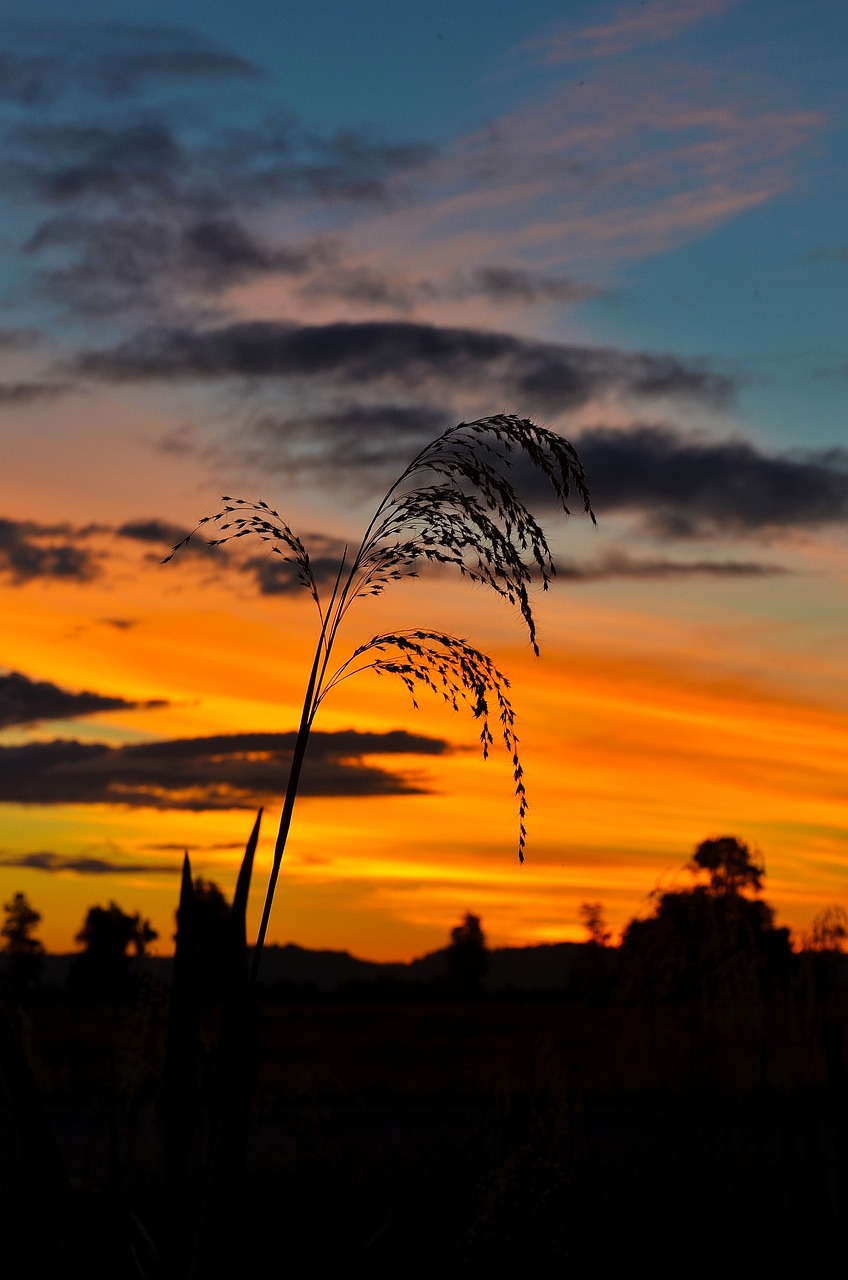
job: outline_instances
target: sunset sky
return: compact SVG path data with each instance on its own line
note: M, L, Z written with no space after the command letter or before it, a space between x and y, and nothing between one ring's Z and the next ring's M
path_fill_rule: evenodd
M314 604L260 542L209 550L198 540L166 566L160 560L226 493L270 501L326 566L360 536L384 490L425 442L453 423L503 411L531 418L574 442L585 465L599 524L538 504L561 571L551 592L534 597L541 658L507 606L451 576L423 576L350 613L342 647L405 625L446 629L489 653L511 680L530 798L527 864L518 866L510 762L498 751L482 762L475 721L368 675L345 685L320 711L269 937L373 959L408 959L441 945L466 910L480 915L491 946L580 939L579 904L599 900L617 933L658 888L686 883L685 863L702 838L733 833L763 853L768 901L798 934L823 907L848 904L848 306L848 9L841 0L689 0L445 3L78 0L6 0L0 52L0 477L0 807L0 904L22 889L44 917L39 934L52 950L71 950L88 906L112 901L149 917L170 951L182 855L229 894L257 806L266 808L250 920L255 932L303 689L317 634Z

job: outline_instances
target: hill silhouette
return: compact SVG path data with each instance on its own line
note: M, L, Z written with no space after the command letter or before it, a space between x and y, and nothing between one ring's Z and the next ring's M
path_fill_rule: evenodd
M263 954L260 981L268 990L281 983L312 986L321 993L331 994L347 984L377 984L383 982L422 986L447 978L449 967L447 946L406 962L380 962L361 959L344 950L310 949L293 943L267 946ZM482 985L490 993L513 989L517 991L550 991L563 988L568 984L582 955L591 944L564 942L520 947L491 948L488 952L489 963ZM65 987L72 964L79 953L45 954L41 979L46 986ZM137 962L138 969L166 982L170 981L173 957L146 956Z

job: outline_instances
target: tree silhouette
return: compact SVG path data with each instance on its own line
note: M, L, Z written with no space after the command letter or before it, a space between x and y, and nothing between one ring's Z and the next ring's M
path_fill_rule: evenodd
M473 998L480 995L482 980L489 968L489 957L480 918L472 913L466 913L461 923L451 930L451 940L447 952L448 979L456 994L464 998Z
M5 919L0 934L3 940L2 950L6 960L6 973L11 991L18 997L38 982L43 966L44 946L32 933L41 921L41 914L34 909L24 893L18 892L4 905Z
M764 866L760 855L753 852L745 842L734 836L723 836L704 840L696 847L690 866L692 872L706 871L709 876L709 887L713 894L737 894L747 889L761 892Z
M810 951L839 953L843 951L848 937L848 912L840 906L833 906L825 909L814 917L809 930L804 936L803 941L804 949Z
M599 902L583 902L580 907L579 912L580 920L588 934L588 942L598 946L606 946L612 936L611 932L607 927L603 917L603 904Z
M681 1000L713 1003L727 1008L760 1001L786 976L792 957L789 930L775 926L773 909L763 900L745 897L745 890L761 891L764 869L761 859L755 861L747 844L735 837L723 837L699 843L687 867L694 877L708 871L709 883L652 895L655 907L649 919L631 921L622 937L621 966L628 986L652 1004Z
M131 915L125 912L112 900L108 907L94 906L88 910L84 923L74 939L85 948L72 965L69 982L72 992L87 999L120 1003L131 998L135 991L135 975L132 969L130 951L137 957L145 955L148 945L159 936L149 922L137 912Z

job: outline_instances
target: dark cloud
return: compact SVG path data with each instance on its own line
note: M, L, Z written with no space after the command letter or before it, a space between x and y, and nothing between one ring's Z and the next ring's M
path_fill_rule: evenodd
M285 561L281 554L270 553L253 557L244 562L243 568L252 573L261 593L269 595L294 593L305 589L297 574L296 566ZM303 541L309 555L313 575L319 588L332 585L336 580L345 546L342 540L330 538L320 534L306 534Z
M98 566L91 552L76 544L74 531L62 526L44 526L31 522L20 522L0 518L0 572L8 573L15 584L22 584L38 579L52 579L81 582L88 582L98 574Z
M188 543L184 542L190 531L187 528L154 518L145 520L125 522L116 530L119 536L136 541L153 544L160 550L169 553L178 543L182 543L181 556L192 555L204 557L215 555L222 560L227 560L226 551L214 548L203 538L193 538ZM157 553L151 558L159 560L164 558Z
M327 262L333 254L329 242L317 240L294 246L270 245L253 234L243 221L233 217L199 218L176 212L155 212L104 217L67 216L45 220L24 248L30 255L59 250L71 253L71 261L39 269L40 291L53 300L92 314L109 312L125 305L135 312L152 307L178 285L197 294L216 293L232 285L265 275L301 276L317 264Z
M231 285L270 275L302 276L335 262L338 251L335 241L324 235L295 244L271 242L251 225L258 212L281 200L316 199L332 204L366 200L386 202L400 174L420 160L417 148L392 147L369 139L346 148L305 136L294 122L239 131L236 137L215 133L204 143L184 136L174 121L147 116L136 119L32 126L16 131L10 153L0 170L7 186L55 212L40 221L22 249L36 265L36 282L42 294L74 310L93 315L122 308L135 315L176 307L189 314L185 293L211 298ZM330 278L333 292L375 290L376 284L340 267ZM326 163L327 150L344 158L344 163Z
M328 243L318 240L299 246L272 246L259 240L238 220L232 216L197 221L181 228L178 267L190 282L211 289L218 289L263 274L303 275L317 264L326 262L331 255Z
M624 352L616 349L588 348L527 340L503 333L403 322L335 323L309 326L259 320L203 330L188 328L152 328L108 350L84 352L77 361L78 371L112 381L223 378L263 379L316 377L348 386L387 385L412 393L429 385L486 387L490 393L520 403L528 414L551 414L582 405L594 395L616 390L640 397L682 395L712 402L726 400L734 386L729 378L708 368L667 355Z
M774 575L786 572L783 566L755 561L738 561L704 560L683 561L664 559L637 559L623 552L613 552L602 558L582 564L571 562L558 562L557 567L557 577L577 582L591 582L619 578L657 579L698 576L736 578Z
M602 292L598 287L567 276L553 276L521 268L500 266L485 266L472 271L466 279L461 279L458 288L460 296L482 295L498 302L541 303L575 302L598 296Z
M47 681L34 681L17 671L0 675L0 728L16 725L27 725L49 720L70 719L109 710L159 707L167 705L163 700L151 700L143 702L129 701L120 697L106 696L87 691L71 692Z
M140 26L115 22L74 25L52 24L17 31L18 50L0 49L0 98L34 109L55 102L70 92L82 91L114 99L136 94L156 84L183 84L197 80L256 79L261 73L249 62L215 46L196 33L172 26Z
M53 400L65 395L74 388L71 383L64 382L17 382L13 383L0 383L0 408L7 406L13 406L17 407L42 400Z
M113 747L63 740L0 748L0 801L24 804L83 804L100 803L167 810L172 809L199 811L251 808L279 798L285 785L296 735L292 732L224 735ZM364 762L372 755L436 755L448 750L447 742L399 730L383 734L349 731L331 733L313 732L301 786L301 795L333 796L421 794L427 787L409 776Z
M502 266L484 266L465 273L453 274L446 280L413 280L390 276L371 267L346 267L334 262L332 269L314 274L302 291L304 296L329 296L370 306L380 306L402 312L411 311L417 302L441 299L452 300L482 297L497 303L530 305L544 303L572 303L601 295L602 289L566 276L554 276L518 267Z
M153 197L157 203L176 196L189 159L174 132L166 123L151 118L122 124L63 124L32 126L20 130L16 136L19 148L32 158L18 162L17 173L35 198L50 204L69 205L93 198L136 203L145 197ZM58 233L49 222L28 241L28 248L36 250L57 241Z
M154 872L158 874L177 874L180 870L179 864L167 865L124 862L119 859L64 855L50 851L38 851L0 859L0 866L42 871L50 873L70 872L81 875L93 876L108 875L132 875Z
M343 460L345 473L366 471L399 472L425 443L445 430L455 419L447 410L422 403L394 402L370 404L344 403L326 412L282 415L262 412L250 421L250 432L257 446L242 450L248 459L264 470L281 470L290 475L300 467L322 465L328 460Z
M301 292L305 297L318 297L327 296L369 306L383 306L398 311L410 311L419 296L437 297L435 289L424 289L411 283L392 279L387 275L372 268L357 267L349 268L340 265L311 279Z
M214 842L202 844L192 843L189 848L194 851L211 852L228 851L237 849L244 850L246 842L242 841ZM186 849L186 842L156 842L145 847L155 852L171 852L184 853Z
M0 326L0 349L10 350L27 349L40 344L44 341L44 336L40 330L29 327Z
M323 236L303 244L275 243L257 229L263 211L284 201L309 201L347 208L352 202L388 204L407 197L409 183L429 167L435 150L424 142L395 142L365 128L318 133L277 108L264 115L261 99L252 101L250 124L239 119L243 103L230 112L210 108L209 77L238 81L259 76L258 68L181 28L103 23L58 29L54 24L27 38L18 31L18 50L0 54L0 94L23 104L55 106L16 120L5 132L0 179L17 200L28 199L40 212L30 222L35 228L25 245L40 294L82 315L207 316L208 300L233 284L268 275L304 276L334 260L333 244ZM200 93L195 99L134 101L134 94L167 83L188 88L196 80Z
M427 167L434 153L426 144L392 145L363 131L325 138L307 133L293 117L270 119L248 128L199 128L199 120L192 119L193 130L184 129L178 116L144 111L93 117L88 123L75 116L64 121L24 125L7 136L10 150L6 168L32 197L53 206L76 207L84 212L94 197L115 213L138 212L141 201L148 212L180 214L180 225L236 217L238 211L264 206L281 198L342 202L386 203L397 179ZM44 247L38 232L31 243L34 248Z
M626 429L601 428L585 431L574 441L587 472L595 509L600 519L605 513L628 510L643 513L655 532L678 537L746 532L843 522L848 518L848 471L842 449L798 457L767 454L746 441L710 441L686 436L670 427L641 425Z
M187 535L189 530L181 526L176 525L157 519L151 519L126 522L117 528L117 532L120 536L144 542L149 542L169 546L183 540Z

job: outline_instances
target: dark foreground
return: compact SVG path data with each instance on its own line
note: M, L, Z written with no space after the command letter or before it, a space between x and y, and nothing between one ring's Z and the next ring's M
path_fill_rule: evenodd
M435 1003L268 1003L262 1008L261 1049L247 1134L240 1204L229 1202L217 1252L202 1274L247 1275L270 1258L274 1274L487 1276L494 1271L528 1277L647 1264L655 1271L702 1271L705 1266L829 1268L842 1251L848 1219L848 1084L843 1023L802 1004L706 1019L697 1005L659 1011L602 1001L589 1005L548 998ZM85 1262L65 1259L67 1276L145 1275L115 1246L117 1223L131 1221L142 1266L145 1232L161 1240L169 1217L163 1182L161 1083L167 1014L167 992L121 1009L37 1006L12 1016L75 1192L74 1231ZM0 1221L7 1276L57 1276L54 1225L44 1217L50 1170L27 1167L36 1143L5 1100L0 1111ZM209 1128L201 1058L195 1146L199 1163ZM217 1027L210 1013L202 1032L212 1062ZM182 1188L188 1212L197 1210L197 1190ZM44 1201L33 1192L45 1180Z

